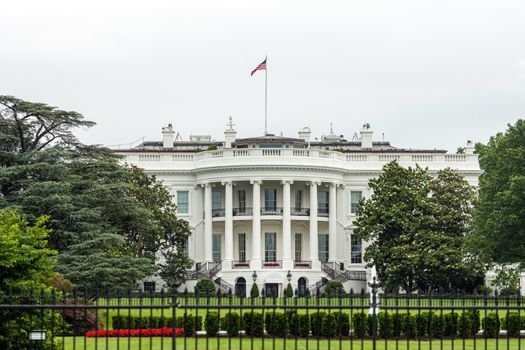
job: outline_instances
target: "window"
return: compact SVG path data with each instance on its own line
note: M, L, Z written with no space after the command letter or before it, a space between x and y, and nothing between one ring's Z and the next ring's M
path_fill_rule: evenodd
M187 191L177 191L177 213L180 214L188 214L189 212L189 192Z
M299 262L302 261L302 234L297 234L296 232L295 237L295 261Z
M183 255L186 257L190 256L189 255L188 243L188 239L187 237L184 241L183 246Z
M244 213L246 210L246 191L244 190L239 190L238 193L239 211L239 212Z
M356 235L352 234L351 237L351 263L355 263L358 264L362 263L362 241Z
M328 262L329 252L329 235L327 234L319 234L318 237L319 258L319 260L323 263L324 263Z
M300 211L302 207L302 191L299 190L295 192L295 209L298 211Z
M239 256L239 261L241 262L245 262L246 260L246 234L242 233L239 233L238 236L238 246L239 252L238 250Z
M221 192L219 191L212 191L212 210L218 210L222 209L222 203Z
M144 292L152 293L155 292L156 282L154 281L147 281L143 282L143 288Z
M321 214L328 214L329 210L329 192L325 191L320 191L318 194L318 212Z
M265 233L265 262L276 262L276 233L267 233L269 232Z
M219 263L221 262L221 235L219 234L213 234L212 239L212 257L214 262Z
M276 189L265 189L265 210L271 211L275 211L276 210L277 202L277 193Z
M352 214L356 214L357 212L357 207L362 197L362 192L360 191L351 191L350 194L350 211Z

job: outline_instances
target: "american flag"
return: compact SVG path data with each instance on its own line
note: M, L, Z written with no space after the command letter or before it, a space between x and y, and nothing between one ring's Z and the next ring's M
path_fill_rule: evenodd
M266 59L254 69L251 71L251 75L252 77L254 73L259 70L266 70Z

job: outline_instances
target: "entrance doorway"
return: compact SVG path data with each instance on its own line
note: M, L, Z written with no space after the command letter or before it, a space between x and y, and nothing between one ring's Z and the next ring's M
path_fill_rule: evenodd
M298 288L298 296L301 297L305 297L306 295L307 283L305 278L303 277L302 277L298 279L298 285L297 290Z
M243 277L239 277L236 282L235 285L235 296L243 298L246 297L246 281Z
M268 297L278 297L279 288L279 284L275 283L266 283L265 286L265 296Z

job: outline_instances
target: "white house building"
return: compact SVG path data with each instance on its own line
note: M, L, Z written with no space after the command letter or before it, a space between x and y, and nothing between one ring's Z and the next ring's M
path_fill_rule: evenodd
M208 136L191 136L189 141L179 141L171 125L162 129L162 141L142 143L134 148L116 151L127 162L145 169L148 173L155 174L173 193L178 206L178 216L188 221L192 228L192 234L185 249L195 265L188 275L189 280L186 286L191 291L197 279L209 276L224 292L230 289L238 295L247 294L254 282L269 295L281 295L289 280L300 295L321 288L325 281L335 279L342 282L347 290L361 291L366 286L367 272L363 258L363 249L367 242L362 242L352 233L358 200L369 195L368 180L378 176L385 164L397 160L402 166L426 166L431 173L447 167L457 169L473 186L477 186L480 170L477 155L473 154L473 143L467 142L464 154L451 154L441 150L418 150L392 147L390 143L373 141L373 133L368 124L350 141L332 133L312 141L309 127L300 130L297 138L270 135L250 138L238 138L231 121L223 141L214 141ZM144 288L160 290L163 281L153 278L144 281Z

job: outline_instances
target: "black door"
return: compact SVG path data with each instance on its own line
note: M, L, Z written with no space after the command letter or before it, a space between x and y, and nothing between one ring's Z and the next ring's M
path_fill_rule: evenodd
M279 288L277 283L266 283L265 286L265 291L266 297L278 297L278 294Z
M235 296L243 298L246 297L246 282L244 278L243 277L239 277L235 285Z

